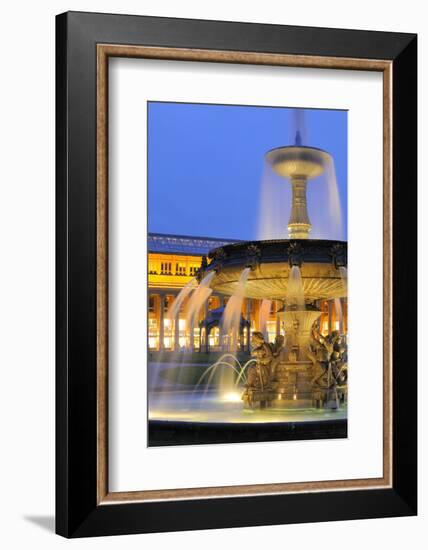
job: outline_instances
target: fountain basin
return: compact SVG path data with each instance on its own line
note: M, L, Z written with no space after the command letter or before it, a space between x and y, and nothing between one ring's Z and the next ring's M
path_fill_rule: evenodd
M241 401L225 401L215 393L197 392L170 392L168 396L152 394L148 426L150 447L176 445L255 442L340 438L347 438L347 409L346 405L335 411L311 408L309 404L296 408L294 402L291 408L286 401L271 408L260 410L243 409Z
M170 392L167 400L164 395L152 394L149 421L172 421L211 424L215 423L229 424L240 423L257 424L297 422L321 422L326 420L346 418L346 404L338 411L334 411L326 409L315 409L311 407L310 397L307 404L299 403L297 407L295 403L284 400L281 406L277 405L276 407L263 410L257 409L243 409L241 400L235 401L224 399L215 392Z
M277 240L251 241L236 243L212 250L209 255L211 262L202 269L201 275L204 276L213 271L216 273L210 282L211 289L232 296L242 271L246 266L251 268L245 287L245 297L257 299L285 300L287 296L290 270L294 264L300 267L304 295L306 301L346 297L346 290L339 268L346 265L347 243L343 241L317 240L313 239L299 240L281 239Z

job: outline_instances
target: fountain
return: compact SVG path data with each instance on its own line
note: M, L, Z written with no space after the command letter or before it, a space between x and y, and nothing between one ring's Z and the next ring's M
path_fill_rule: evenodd
M326 151L301 145L300 132L296 133L295 145L276 148L266 153L266 159L275 172L290 182L292 189L292 203L288 226L289 239L242 242L221 247L210 252L209 256L210 262L204 264L199 277L215 272L210 284L212 289L227 295L232 295L243 271L247 270L246 283L243 290L245 297L266 300L276 300L283 304L277 315L286 335L286 342L282 350L276 350L276 361L262 334L256 337L255 347L259 365L252 367L259 372L251 378L243 394L244 405L248 407L284 406L299 407L317 406L337 408L337 399L333 404L326 386L323 396L319 386L314 386L313 381L318 364L312 348L323 346L314 336L313 329L321 314L319 307L320 300L334 300L337 309L346 295L347 242L343 241L310 239L311 225L307 207L307 181L321 175L333 161ZM264 366L270 364L270 376L265 373ZM342 388L344 400L346 397L346 388ZM337 316L342 316L341 309Z
M297 131L294 145L275 148L266 153L266 162L274 172L290 184L292 192L291 210L288 222L288 239L276 239L240 242L213 249L203 260L198 275L199 286L195 289L193 284L184 292L187 296L192 292L187 312L187 321L192 337L198 311L213 291L230 297L220 324L220 342L227 342L223 350L228 352L202 372L193 388L191 399L186 400L180 420L188 422L248 422L245 412L257 413L250 422L288 422L296 417L297 411L304 411L303 420L321 419L316 411L324 411L321 420L330 419L333 413L346 420L347 380L347 361L346 338L343 332L342 311L338 312L341 330L322 335L318 325L321 314L320 302L326 300L341 308L341 300L347 297L347 242L342 240L310 239L312 227L307 206L308 183L327 171L335 170L331 155L323 150L302 145L299 131ZM252 358L241 363L236 355L241 317L242 302L244 298L261 300L260 331L252 334ZM281 306L277 308L277 336L275 342L269 343L266 338L266 320L273 300ZM217 377L220 393L213 392L210 385ZM191 409L193 400L197 401L197 413ZM227 375L217 376L219 369L227 370ZM162 413L153 413L153 419L162 419Z

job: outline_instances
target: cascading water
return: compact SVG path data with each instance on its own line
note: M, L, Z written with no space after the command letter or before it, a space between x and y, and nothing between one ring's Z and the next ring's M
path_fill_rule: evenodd
M327 219L328 223L325 223L326 233L324 238L335 239L345 239L345 231L343 226L342 211L340 203L340 199L336 174L336 170L333 158L331 156L325 160L324 165L325 170L324 175L327 188L326 192L328 216Z
M342 334L343 330L343 311L341 302L340 298L335 298L334 301L335 310L338 323L338 326L336 330L339 330Z
M323 173L312 180L308 181L307 206L310 219L312 226L310 234L310 238L315 239L323 239L346 240L346 229L343 218L335 166L333 158L329 156L322 159ZM319 204L323 204L323 208L320 208Z
M287 298L286 303L288 307L293 307L298 310L305 310L305 301L304 292L301 275L301 271L299 266L293 265L290 270L288 284L287 294Z
M320 154L317 160L322 169L310 176L307 182L307 209L311 225L309 232L309 238L316 239L335 239L342 240L346 239L346 228L343 220L335 166L333 158L327 154ZM291 183L293 179L299 177L294 170L294 164L289 165L287 169L283 172L268 155L268 160L265 164L262 176L258 230L258 239L277 239L286 237L286 226L284 221L288 219L292 210L292 198L291 185L284 185L284 177ZM288 148L283 146L282 150L293 150L294 162L302 161L309 151L320 151L307 146L308 140L308 133L306 128L305 109L293 109L290 140L293 145Z
M298 360L306 360L307 352L310 342L312 326L321 314L318 308L306 307L300 267L296 266L292 266L290 270L287 292L287 296L285 302L285 311L279 314L284 322L287 340L287 348L289 360L293 361Z
M274 173L271 166L265 161L261 182L261 187L259 203L260 204L257 237L262 240L269 239L278 239L287 237L287 230L284 221L288 219L291 206L291 187L285 184L278 175Z
M264 299L263 298L261 305L260 304L259 317L259 323L260 331L264 336L266 340L267 338L267 323L270 313L272 302L272 300Z
M334 302L336 314L339 324L338 330L342 333L344 332L344 328L343 323L344 320L342 304L340 298L335 298ZM347 268L343 266L339 266L338 268L341 278L344 294L347 297L348 285Z
M198 286L196 278L192 278L181 290L170 306L165 317L170 319L175 322L178 315L182 307L184 302L191 292L197 288Z
M165 390L172 385L164 380L161 375L162 371L172 364L175 366L177 373L177 380L183 379L183 362L185 358L184 354L179 350L180 346L176 340L177 334L179 334L177 323L179 323L179 315L185 303L189 298L192 292L198 288L197 278L192 278L181 290L169 307L165 315L165 319L170 321L171 325L171 332L173 335L173 350L168 352L160 352L156 362L151 363L150 376L150 384L152 392L157 392L156 397L157 403L162 403L166 396Z
M248 267L243 270L237 283L235 291L228 301L222 317L220 333L223 341L223 347L233 354L237 352L240 335L240 330L242 306L245 293L245 287L251 269ZM222 391L233 387L234 383L234 379L233 372L225 369L222 373L220 387Z
M208 299L212 292L210 285L211 281L215 275L215 272L211 272L203 278L200 284L190 297L186 313L186 330L188 331L189 337L188 347L193 351L194 335L194 330L198 317L200 311L202 307Z
M242 306L245 293L245 286L251 269L248 267L243 270L237 283L235 292L228 301L223 316L221 326L221 334L226 343L226 347L231 353L235 353L237 349L240 331L240 326Z
M179 342L176 341L176 336L178 333L177 326L179 314L182 309L186 299L190 296L191 292L198 288L197 278L192 278L181 290L168 309L165 318L171 320L172 329L172 333L174 336L174 351L179 350Z
M291 114L290 146L276 147L266 153L261 187L258 239L284 239L283 243L235 243L209 255L209 261L201 268L205 275L198 287L194 278L181 291L165 316L176 324L184 305L187 349L194 352L194 337L201 311L213 290L221 295L231 295L220 320L221 309L207 318L204 335L206 346L198 353L169 352L170 363L160 354L162 386L155 388L149 410L152 419L198 422L256 422L308 420L346 417L346 409L331 414L328 407L321 411L313 409L318 389L312 387L312 365L307 351L313 344L311 329L321 314L320 301L333 300L334 296L347 297L347 271L345 267L332 268L331 245L327 243L307 242L316 239L346 241L346 230L342 216L334 161L329 152L309 145L304 109L295 109ZM260 369L262 352L253 333L253 354L251 358L242 353L238 354L243 300L246 294L249 299L260 300L259 327L264 337L263 345L275 355L270 367L275 375L268 388L274 403L271 410L246 410L242 400L245 391L253 384L255 369ZM266 328L273 300L284 304L284 309L277 314L286 334L286 348L268 341ZM302 270L295 264L288 269L286 251L290 245L290 240L303 250ZM341 299L335 298L334 304L341 331L344 323ZM305 408L301 416L294 416L302 403ZM250 270L248 257L254 270L249 281ZM260 405L267 398L259 395ZM328 387L333 372L329 372ZM338 280L339 271L343 292Z
M348 277L347 268L343 266L341 266L338 268L341 276L342 283L344 290L345 295L347 296L348 290Z

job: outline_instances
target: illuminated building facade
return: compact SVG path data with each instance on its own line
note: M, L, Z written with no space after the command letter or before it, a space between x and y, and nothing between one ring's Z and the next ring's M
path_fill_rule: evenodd
M223 239L149 233L148 238L148 346L150 351L177 351L188 348L198 351L222 351L220 340L220 320L222 311L229 297L213 292L199 314L199 326L195 325L192 339L186 326L185 312L187 303L185 299L176 323L167 317L167 311L182 288L196 276L203 257L211 250L236 241ZM262 331L272 343L277 335L283 332L275 312L283 306L280 302L271 302L253 299L244 299L242 309L240 348L244 350L248 350L251 332ZM343 298L339 301L325 301L320 303L321 310L320 327L322 333L326 334L334 330L347 331L347 301Z

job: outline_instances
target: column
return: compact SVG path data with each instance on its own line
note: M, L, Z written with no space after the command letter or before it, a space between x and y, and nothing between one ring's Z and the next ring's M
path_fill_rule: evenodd
M218 326L218 333L219 351L223 351L223 336L221 320ZM219 308L225 307L224 306L224 297L221 293L218 297L219 299ZM207 340L208 338L208 332L207 334Z
M341 312L342 314L340 318L339 319L339 331L342 335L344 331L344 299L342 298L340 298L340 302Z
M278 312L280 309L280 303L277 299L276 304L276 336L279 336L281 333L281 328L280 315L279 317Z
M246 319L250 324L251 322L252 298L247 298L246 301ZM246 331L246 338L247 344L246 342L245 350L248 351L249 349L250 329L250 327L249 327L244 326L244 331Z
M328 333L331 333L332 331L332 310L333 304L332 300L329 300L328 303Z
M159 351L162 351L164 348L164 316L165 298L163 294L162 293L159 297L160 310L159 317Z
M189 334L189 351L192 352L194 351L194 324L197 322L196 317L194 314L193 319L195 320L191 321L189 328L188 326Z
M252 301L251 303L251 298L247 298L246 305L246 318L250 323L251 321L251 307Z
M173 320L174 326L174 351L178 351L179 349L179 325L180 311L178 311L176 316ZM176 297L175 295L174 300Z
M344 333L347 333L348 329L348 300L347 298L343 298L343 317Z
M204 344L205 348L205 353L207 353L208 354L210 350L209 349L209 344L208 337L209 335L208 330L206 325L201 331L201 337L202 335L202 331L204 332L205 342Z
M260 301L261 300L255 299L253 301L253 310L252 314L255 322L255 331L260 331L260 315L259 311Z

